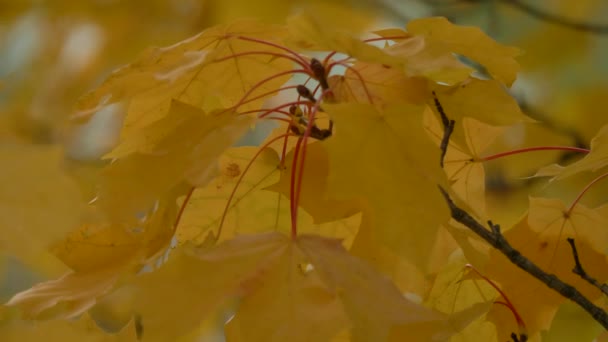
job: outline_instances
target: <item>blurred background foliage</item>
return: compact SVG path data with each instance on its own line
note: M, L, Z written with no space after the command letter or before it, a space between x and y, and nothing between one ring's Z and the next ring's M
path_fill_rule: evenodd
M334 0L150 0L146 1L106 0L0 0L0 143L15 142L65 145L73 171L93 177L98 157L115 142L118 124L111 113L100 113L86 126L70 120L73 106L77 98L100 83L111 71L133 60L147 47L170 45L213 25L245 17L255 17L267 22L281 23L291 14L305 9L330 26L338 26L356 33L385 27L404 27L409 19L430 16L444 16L457 24L478 26L498 41L521 48L524 52L520 60L523 69L511 91L527 114L538 122L511 127L489 150L488 154L529 146L565 145L587 147L591 138L608 120L608 114L602 104L608 97L608 0ZM516 155L486 163L490 217L508 227L518 219L528 206L528 196L557 197L569 203L594 175L583 175L572 180L550 183L543 179L529 178L539 167L557 162L564 163L572 161L579 156L558 152L547 151ZM0 258L0 300L4 301L18 289L26 288L37 280L59 275L65 271L65 266L43 256L35 260L8 261L8 257ZM582 203L592 207L606 202L607 184L593 187Z

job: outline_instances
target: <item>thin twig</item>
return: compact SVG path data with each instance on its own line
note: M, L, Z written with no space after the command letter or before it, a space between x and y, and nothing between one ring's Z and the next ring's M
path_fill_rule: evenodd
M575 265L572 272L578 275L583 279L592 285L597 288L606 295L608 295L608 284L602 284L594 278L587 274L582 265L580 261L579 256L577 249L575 245L575 240L572 238L566 238L571 247L573 256L575 263Z
M440 145L441 154L440 157L440 165L443 169L444 165L444 161L447 151L449 144L450 138L453 132L455 125L455 121L448 118L443 108L436 95L435 91L432 92L434 103L437 110L440 115L444 129L444 133Z
M507 257L512 263L549 287L577 304L586 311L599 323L606 329L608 329L608 315L606 311L594 304L574 287L566 283L554 275L546 272L520 253L520 252L511 246L501 233L499 225L491 224L491 230L481 224L467 212L456 205L444 189L440 186L440 190L444 197L450 209L452 218L467 227L497 250Z

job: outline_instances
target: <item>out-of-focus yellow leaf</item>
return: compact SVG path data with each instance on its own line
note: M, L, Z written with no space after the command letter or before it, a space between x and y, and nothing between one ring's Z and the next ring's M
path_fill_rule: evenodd
M155 212L137 226L110 224L86 225L71 234L60 244L54 247L54 254L75 271L65 275L60 279L43 282L15 295L7 304L21 307L26 315L34 317L45 316L59 318L68 318L76 316L92 307L99 297L110 291L121 275L136 271L167 248L171 242L176 213L175 198L159 204Z
M366 62L374 62L397 66L403 64L403 60L385 53L382 49L364 42L360 39L352 35L352 33L346 30L335 30L329 29L322 23L308 14L299 14L288 19L287 24L287 28L289 32L289 44L301 49L320 51L336 51Z
M194 329L202 319L223 302L236 295L247 295L259 284L256 280L263 276L264 272L274 265L287 246L287 239L282 235L273 233L258 235L244 236L239 239L227 241L208 251L194 251L188 246L180 247L172 252L167 263L158 270L140 275L133 282L136 296L135 309L141 316L146 336L152 341L169 341ZM167 319L167 317L174 317L180 319Z
M578 340L598 341L595 339L601 332L605 331L599 323L589 318L588 313L578 306L571 302L567 301L561 305L552 323L550 331L542 333L542 341L555 342Z
M578 161L563 168L559 174L554 178L561 179L572 176L584 171L596 171L608 165L608 126L603 126L593 139L591 141L591 150L585 157Z
M63 238L66 233L77 227L83 217L84 209L84 203L77 184L64 173L61 167L63 154L60 148L53 146L3 144L0 148L0 158L3 166L0 170L0 226L2 233L0 237L0 250L9 251L11 255L27 257L38 253L42 253L52 244Z
M143 264L168 246L174 233L173 228L177 210L174 197L160 203L155 211L138 225L134 226L126 224L110 223L104 223L86 224L68 235L66 239L52 249L54 254L74 271L79 272L85 272L98 269L129 264Z
M113 287L119 276L124 270L124 265L112 267L103 269L99 269L91 272L73 273L69 273L58 279L40 283L25 291L20 292L11 298L5 305L14 306L18 306L27 317L38 317L51 316L55 318L70 318L78 316L94 305L97 297L101 296L109 291Z
M402 341L415 339L421 341L447 341L454 335L458 333L474 321L478 319L487 312L492 303L479 303L472 305L466 309L461 311L452 313L451 315L447 316L445 320L440 320L400 326L391 330L389 341Z
M407 25L407 31L412 34L419 35L423 35L428 42L443 45L446 50L463 55L472 59L484 66L491 75L500 82L509 86L513 83L520 68L515 58L521 54L520 49L499 44L476 27L458 26L451 23L445 18L437 17L433 18L427 18L410 21Z
M335 124L336 134L326 141L329 158L328 196L340 199L362 198L369 203L374 234L380 242L388 245L398 253L408 258L421 268L428 260L439 225L448 220L447 208L437 189L438 184L445 184L445 176L439 166L439 150L432 142L423 129L422 116L424 108L411 105L395 105L379 111L374 105L354 104L323 105ZM427 209L434 208L432 212Z
M135 138L129 150L144 148L151 152L144 153L136 152L114 161L104 169L99 188L98 203L112 218L119 222L133 221L136 214L145 212L150 209L156 200L165 196L182 182L186 182L194 186L203 186L213 178L217 171L217 161L222 152L237 141L248 129L251 122L249 117L229 115L206 115L201 111L189 105L174 101L169 116L159 122L179 120L179 124L175 129L164 131L155 125L153 132L157 133L152 137L144 139ZM168 123L169 129L176 126Z
M85 314L75 321L59 320L51 320L42 322L20 321L12 321L0 326L0 338L4 341L37 342L45 340L50 341L79 342L85 341L90 342L134 342L138 341L135 325L133 321L124 327L121 331L116 334L110 334L99 328L89 315Z
M272 94L262 95L278 88L290 78L289 74L270 80L249 93L252 87L269 76L292 69L292 63L284 58L278 58L267 53L283 53L283 51L272 46L241 39L247 37L266 41L280 45L287 32L279 26L262 24L254 21L239 21L234 23L210 28L197 35L170 46L162 48L152 48L144 52L137 61L116 71L99 87L78 102L79 116L94 112L104 105L120 101L131 100L121 136L128 137L143 127L166 116L173 98L209 112L215 109L229 108L237 104L249 92L248 99L259 98L241 105L240 110L256 109Z

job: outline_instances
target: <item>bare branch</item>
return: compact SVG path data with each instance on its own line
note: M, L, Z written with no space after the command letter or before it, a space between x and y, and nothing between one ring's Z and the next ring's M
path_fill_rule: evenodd
M606 329L608 329L608 315L606 311L594 304L574 287L564 282L556 276L546 272L539 267L523 255L509 244L500 231L500 226L490 223L491 229L487 228L465 211L456 205L445 190L440 187L441 192L445 198L451 212L451 217L471 230L508 258L512 263L549 287L577 304L586 311L599 323Z
M592 285L597 288L606 295L608 295L608 284L602 284L594 278L587 274L585 270L584 270L580 261L579 256L577 249L575 245L575 240L572 238L566 238L571 247L573 256L575 262L575 266L572 271L574 273L578 275L583 279Z
M440 115L444 129L444 133L440 145L441 154L440 157L440 165L443 169L444 165L444 161L447 150L449 145L449 141L454 129L455 125L455 121L448 118L443 108L436 95L435 91L432 92L435 106L437 110Z

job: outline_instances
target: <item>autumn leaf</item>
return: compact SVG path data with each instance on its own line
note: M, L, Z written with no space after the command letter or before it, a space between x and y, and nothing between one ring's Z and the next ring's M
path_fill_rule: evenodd
M405 62L404 72L409 77L423 77L439 84L454 85L467 79L473 71L473 69L465 65L456 58L451 52L440 45L434 44L430 44L424 36L405 34L401 34L392 30L383 30L378 34L389 39L395 34L405 37L404 39L398 39L395 44L385 47L384 51L388 54L401 58Z
M389 103L404 103L421 104L425 102L429 95L426 80L420 77L408 77L401 69L377 63L370 63L358 61L344 71L344 75L332 75L328 80L330 86L335 97L338 102L371 103L375 104L379 106Z
M272 44L281 44L286 32L279 26L266 25L252 21L239 21L232 24L216 26L168 47L148 49L133 63L114 72L102 85L79 101L78 108L81 116L95 111L108 104L126 100L130 101L121 136L125 138L136 133L142 128L166 116L174 99L209 112L234 106L247 94L250 101L239 106L241 111L256 109L278 88L291 77L288 73L264 82L256 88L252 88L270 76L291 70L293 64L287 59L272 55L284 51L270 45L241 38L243 37L266 41Z
M574 237L585 271L601 281L608 279L606 254L596 251L595 242L584 235L586 227L580 226L576 223L589 223L589 219L582 215L577 214L566 220L559 211L559 218L554 216L558 214L551 206L545 207L541 204L554 201L541 200L531 208L529 215L523 217L517 225L504 233L505 238L514 246L518 246L518 251L540 267L578 289L584 295L592 299L600 298L601 292L572 272L574 261L571 248L565 238ZM501 285L502 290L506 293L525 323L530 336L534 336L542 330L548 330L560 304L566 299L554 291L548 291L545 285L514 265L505 256L492 249L486 268L486 275ZM497 327L499 340L505 340L515 328L512 314L504 308L495 306L487 319L493 321ZM602 234L600 226L593 235ZM545 220L553 217L550 222ZM578 230L572 230L574 226Z
M101 177L97 202L113 219L119 222L134 220L135 214L145 212L150 209L156 200L174 191L183 182L195 186L202 186L209 182L217 172L217 160L223 151L229 147L241 137L249 127L251 120L247 117L228 115L207 115L194 107L174 101L169 115L151 129L152 135L148 137L144 129L143 134L145 138L134 138L127 151L137 150L145 148L147 152L134 152L107 165ZM167 132L158 127L172 120L180 121L177 127ZM169 129L177 125L167 124Z
M52 251L56 256L74 271L67 274L58 279L40 283L27 290L17 293L5 305L19 306L28 317L46 316L56 318L71 318L81 314L97 303L98 298L106 294L113 288L120 277L140 270L142 266L155 260L169 245L173 236L173 225L176 213L175 199L160 204L147 220L143 220L138 227L115 224L88 224L69 234L65 240L55 246Z
M485 172L481 157L486 148L504 131L504 127L499 127L488 125L469 117L465 117L462 122L466 143L463 147L450 140L444 159L444 169L451 184L452 191L462 199L472 211L480 217L486 217L485 182ZM438 119L427 109L424 116L425 127L439 146L443 137L443 128Z
M471 78L453 87L437 85L433 88L447 117L456 121L456 125L451 140L462 146L466 144L466 140L462 124L457 124L463 121L463 117L470 117L489 125L498 126L506 126L521 122L531 122L532 120L523 114L517 102L510 94L505 91L504 86L495 80L483 80Z
M366 62L374 62L392 65L399 65L404 64L402 60L385 53L379 48L364 42L357 38L353 37L351 33L345 30L333 30L329 29L322 23L308 14L300 14L289 18L287 22L287 27L289 34L288 40L289 44L301 49L317 51L322 50L336 51Z
M220 159L220 175L211 181L208 186L199 188L194 191L186 206L176 233L180 242L191 241L202 244L210 233L222 240L229 239L240 234L280 231L287 233L291 224L289 198L280 180L290 176L286 169L281 169L279 155L275 150L268 148L260 150L254 147L239 147L227 150ZM297 222L299 233L313 232L325 236L345 239L346 246L350 245L358 229L360 218L356 204L351 201L327 201L316 203L312 201L325 187L324 173L328 170L323 168L327 161L323 149L318 145L312 148L310 163L319 162L318 167L305 168L302 197L303 201L301 208L309 212L300 211ZM336 212L322 208L319 204L329 204ZM258 152L260 153L247 170L247 166ZM217 235L221 223L221 236Z
M327 188L327 180L329 169L329 160L327 152L324 145L319 142L308 144L306 151L306 160L302 175L302 179L301 190L298 203L302 209L312 216L314 223L324 223L341 219L352 216L361 210L360 205L357 201L342 201L329 198L326 198ZM292 150L285 158L285 168L280 171L280 178L278 182L265 189L278 192L289 198L290 188L290 180L292 173L297 171L292 169L294 154Z
M557 174L554 179L563 179L577 174L584 171L596 171L608 165L608 147L607 149L608 143L606 140L608 136L608 126L603 126L591 141L591 146L590 151L584 158L561 169L554 170L550 175Z
M446 181L439 166L439 150L430 140L422 128L422 115L424 107L418 107L410 105L395 105L381 111L371 105L355 104L324 105L324 107L336 125L336 135L327 141L329 161L328 196L340 199L361 198L366 200L372 210L373 230L379 241L386 244L419 265L423 265L432 247L437 229L442 222L447 221L448 214L441 196L437 190L437 185ZM435 208L431 214L426 208ZM412 145L407 141L417 141Z
M562 201L556 199L534 198L530 198L530 207L528 215L528 223L531 229L536 232L541 236L556 236L563 240L567 237L575 238L575 240L588 243L596 252L603 253L608 243L608 232L604 228L607 222L601 211L590 209L580 204L576 204L573 208L567 208Z
M297 331L296 337L304 341L316 337L325 340L338 333L347 321L353 328L354 340L374 340L386 338L390 326L398 324L439 321L443 318L427 309L407 301L390 282L367 265L346 252L339 241L305 235L292 240L279 233L244 235L225 242L209 250L203 250L191 254L179 253L158 271L143 275L137 282L142 301L138 306L144 326L151 326L151 335L163 340L169 339L191 328L215 306L231 297L238 296L244 297L234 319L227 325L227 336L239 341L241 335L250 340L281 340ZM166 315L185 316L188 318L167 325ZM191 278L192 282L175 282L186 274ZM172 284L173 295L166 293L166 284ZM158 298L153 303L144 298ZM264 302L263 307L254 304Z
M119 332L115 334L109 334L98 326L89 315L85 314L75 321L51 320L42 322L20 321L10 321L0 327L0 338L5 341L12 341L35 342L43 340L73 342L85 341L104 342L133 342L138 341L134 320L132 321Z
M59 259L76 272L85 272L110 267L143 264L168 247L174 233L173 226L176 216L177 210L174 199L159 203L157 209L145 220L137 226L109 222L89 223L70 233L62 242L55 245L52 251Z
M76 317L90 308L96 303L96 299L111 290L120 275L124 270L124 264L113 267L95 270L90 272L77 273L75 272L69 273L58 279L40 283L25 291L20 292L11 298L5 305L12 306L18 306L23 311L25 316L32 318L48 317L59 318L71 318Z
M472 59L484 66L487 70L489 74L505 85L509 86L513 83L520 68L514 58L521 54L520 50L516 48L507 46L503 46L489 37L478 28L474 27L458 26L451 23L445 18L438 17L413 20L407 24L407 32L417 35L423 35L428 43L441 45L449 51L463 55Z

